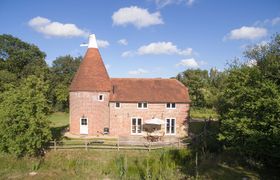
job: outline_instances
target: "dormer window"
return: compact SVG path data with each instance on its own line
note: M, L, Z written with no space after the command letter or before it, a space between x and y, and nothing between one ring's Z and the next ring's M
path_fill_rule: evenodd
M104 95L103 94L99 94L98 97L98 101L104 101Z
M167 103L166 106L167 109L176 109L176 103Z
M139 102L137 105L138 109L147 109L148 107L148 106L147 102Z

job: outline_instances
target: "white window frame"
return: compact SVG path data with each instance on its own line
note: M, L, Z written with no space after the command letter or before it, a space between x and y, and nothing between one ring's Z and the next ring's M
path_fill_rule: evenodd
M176 118L170 118L165 118L165 135L171 135L169 136L176 135ZM168 134L166 130L167 128L167 119L169 119L171 121L173 119L174 119L174 133L171 133L171 124L172 124L170 121L170 131Z
M121 103L120 102L115 102L115 107L116 109L120 109L121 107ZM120 106L118 107L117 108L116 104L119 103Z
M141 117L132 117L131 120L131 126L130 124L131 131L131 135L142 135L143 129L143 118ZM137 130L137 125L136 124L136 128L136 133L133 133L132 131L132 127L133 119L136 119L136 123L137 124L138 124L138 119L141 119L141 126L140 124L141 133L138 133Z
M135 105L137 105L137 109L148 109L148 103L149 102L139 102ZM147 107L144 107L144 103L146 103L147 105ZM138 104L141 103L141 107L138 107Z
M105 95L103 94L98 94L98 98L97 96L98 101L104 101L105 97ZM102 96L102 100L99 99L100 96Z
M166 103L166 109L171 109L176 109L176 107L176 103L170 103ZM172 106L172 104L174 104L175 106L174 108ZM170 104L170 107L168 107L168 104Z

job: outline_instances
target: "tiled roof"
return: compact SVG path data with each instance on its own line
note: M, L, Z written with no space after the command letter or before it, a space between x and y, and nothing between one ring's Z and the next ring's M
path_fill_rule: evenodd
M190 102L188 90L182 83L175 79L167 79L155 78L151 79L139 78L111 78L112 89L110 97L110 101L115 102L119 101L120 102L148 102L152 103L169 102L186 103Z
M111 89L110 79L107 72L98 49L96 48L88 48L88 49L82 62L72 82L70 87L70 91L110 91Z

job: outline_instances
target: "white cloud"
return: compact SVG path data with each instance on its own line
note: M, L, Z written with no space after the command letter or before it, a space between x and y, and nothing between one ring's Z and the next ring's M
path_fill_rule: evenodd
M163 54L169 54L167 55L175 54L187 56L187 55L191 55L193 52L192 48L180 49L179 50L175 44L174 46L172 42L154 42L156 43L151 43L147 45L142 46L138 49L137 53L141 55L150 54L156 54L154 55Z
M137 75L146 74L150 72L141 68L136 69L138 70L133 70L128 72L128 74L133 75Z
M128 45L128 41L125 39L121 39L117 41L119 42L118 43L122 45Z
M124 26L128 24L131 24L138 28L149 27L147 26L162 24L164 23L162 19L161 18L160 12L150 13L147 9L143 9L136 6L133 6L129 7L121 8L112 15L113 23L113 25L122 25Z
M194 0L187 0L187 5L189 6L194 5L192 4L196 1Z
M27 24L38 32L43 34L47 36L66 37L83 36L87 37L89 34L89 33L83 30L78 28L75 24L65 24L58 22L52 22L52 21L48 19L43 17L38 16L36 17L31 19Z
M276 17L271 20L271 24L274 25L280 24L280 17Z
M201 65L193 58L189 58L191 59L185 59L181 60L178 64L175 65L177 66L183 66L189 68L197 68ZM203 60L202 63L205 63ZM203 65L205 64L200 64Z
M244 26L238 29L235 29L231 30L231 32L227 35L226 39L238 40L243 39L247 39L251 40L263 37L267 35L267 30L264 28L254 27L250 27Z
M127 57L131 57L135 55L133 54L136 54L131 51L126 51L122 53L121 56L122 57L126 58Z
M111 44L109 42L105 40L101 40L97 39L97 43L98 47L103 48L105 48L109 46Z
M192 48L180 49L175 45L171 42L154 42L147 45L144 45L139 48L138 48L136 52L132 51L127 51L122 54L122 57L130 57L134 55L159 55L163 54L170 55L177 55L188 56L193 54L193 50Z
M186 4L188 6L192 6L195 1L196 0L154 0L158 8L162 8L168 5L175 4Z
M28 22L29 26L33 27L38 26L40 26L48 24L51 22L49 19L38 16L32 19Z
M274 26L280 24L280 17L275 17L271 19L259 20L254 23L254 26L265 26L270 25Z

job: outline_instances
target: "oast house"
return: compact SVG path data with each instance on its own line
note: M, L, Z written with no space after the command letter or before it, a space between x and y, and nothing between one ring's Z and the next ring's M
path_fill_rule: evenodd
M95 35L91 34L89 40L88 49L78 70L74 77L70 87L70 133L75 135L96 136L143 136L147 135L146 128L150 127L145 125L151 124L153 129L158 131L164 136L182 137L187 135L188 127L187 121L189 114L190 101L189 97L188 90L182 83L175 79L149 78L110 78L104 64L97 46Z

